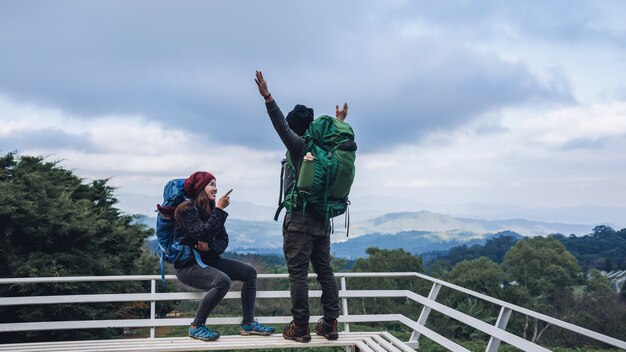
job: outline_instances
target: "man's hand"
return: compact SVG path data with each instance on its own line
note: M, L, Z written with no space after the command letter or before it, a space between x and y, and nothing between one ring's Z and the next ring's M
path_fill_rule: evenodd
M259 90L259 92L266 102L269 102L273 100L273 99L268 89L267 83L266 82L261 71L256 71L256 76L255 81Z
M229 206L230 202L229 194L234 190L231 189L224 195L219 199L217 203L216 208L224 209Z
M201 241L197 241L199 242L195 245L195 249L202 252L208 252L210 249L207 242Z
M342 121L344 121L348 113L348 107L347 103L344 103L343 108L340 110L338 105L336 105L336 117Z

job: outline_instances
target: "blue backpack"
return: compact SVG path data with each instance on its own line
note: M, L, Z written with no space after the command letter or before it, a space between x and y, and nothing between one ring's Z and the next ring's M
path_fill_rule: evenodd
M157 252L160 256L160 267L163 286L165 286L165 278L164 261L172 263L189 260L194 255L190 247L181 243L185 236L180 234L178 237L175 231L174 214L175 208L181 203L187 199L183 186L185 179L172 179L165 185L163 193L163 203L157 206L158 210L156 229L156 234L159 245Z

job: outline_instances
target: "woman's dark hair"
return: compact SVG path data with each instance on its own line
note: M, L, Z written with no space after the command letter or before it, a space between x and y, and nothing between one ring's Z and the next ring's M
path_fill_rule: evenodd
M200 213L201 217L203 221L207 221L210 216L215 205L214 201L210 200L206 192L202 191L196 198L194 204Z
M196 208L198 211L201 219L206 222L209 218L215 206L215 201L210 200L206 192L202 191L195 199L191 199L182 203L176 208L175 213L175 219L179 219L179 216L182 211L189 209Z

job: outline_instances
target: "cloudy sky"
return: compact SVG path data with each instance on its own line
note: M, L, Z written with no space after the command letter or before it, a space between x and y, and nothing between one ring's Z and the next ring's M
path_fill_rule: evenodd
M591 213L618 214L626 208L626 3L619 1L540 1L532 2L502 1L185 1L0 1L0 152L49 156L85 179L110 178L126 211L149 214L167 179L186 176L199 169L215 173L222 192L234 187L233 199L270 207L277 201L279 168L283 147L272 128L253 80L255 70L263 70L273 95L285 113L299 103L313 107L317 115L334 113L335 104L349 102L349 117L359 144L357 177L352 193L354 209L378 213L421 209L484 217L532 217L555 221L619 221L618 215L600 219L586 216ZM569 209L569 217L549 217L559 209Z

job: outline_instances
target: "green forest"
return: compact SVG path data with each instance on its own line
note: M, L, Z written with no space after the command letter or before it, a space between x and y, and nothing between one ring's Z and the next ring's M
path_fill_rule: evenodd
M367 249L367 257L351 261L333 257L334 270L358 272L413 271L427 274L466 288L492 296L622 340L626 340L626 287L617 292L598 270L626 269L626 228L618 231L606 226L598 226L587 236L578 237L559 234L521 239L505 236L489 240L485 245L454 248L424 263L423 258L401 250ZM10 153L0 157L0 277L31 277L153 274L159 273L158 259L144 244L153 231L134 216L125 214L116 207L115 190L106 179L87 183L71 171L41 157L23 156ZM38 321L147 318L150 308L147 303L75 304L1 307L0 323ZM514 314L506 330L559 351L603 350L604 346L522 315ZM99 282L95 283L76 283L0 285L1 297L40 295L149 292L149 283L121 282ZM1 334L0 342L81 339L99 339L128 336L146 337L147 329L78 329L69 331L47 331ZM349 312L357 314L400 313L417 320L422 306L406 299L361 298L349 300ZM432 312L426 326L473 350L484 349L488 339L484 334ZM443 288L436 301L493 324L499 311L497 307ZM349 289L407 289L426 296L432 284L417 278L351 278L348 282ZM231 257L252 263L259 273L287 273L282 257L227 253ZM197 306L195 301L174 301L157 304L158 316L192 317ZM289 315L289 300L258 300L257 316ZM397 322L351 326L351 330L385 329L406 341L412 332ZM214 316L236 316L240 313L239 300L229 300L214 311ZM288 280L259 280L258 290L288 290ZM158 336L184 336L184 328L159 328ZM422 337L419 341L431 351L443 350ZM322 312L318 299L311 299L312 315ZM184 290L174 281L167 284L166 291ZM235 327L224 327L221 334L236 333ZM310 281L311 289L319 289L316 282ZM240 288L234 283L232 290Z

